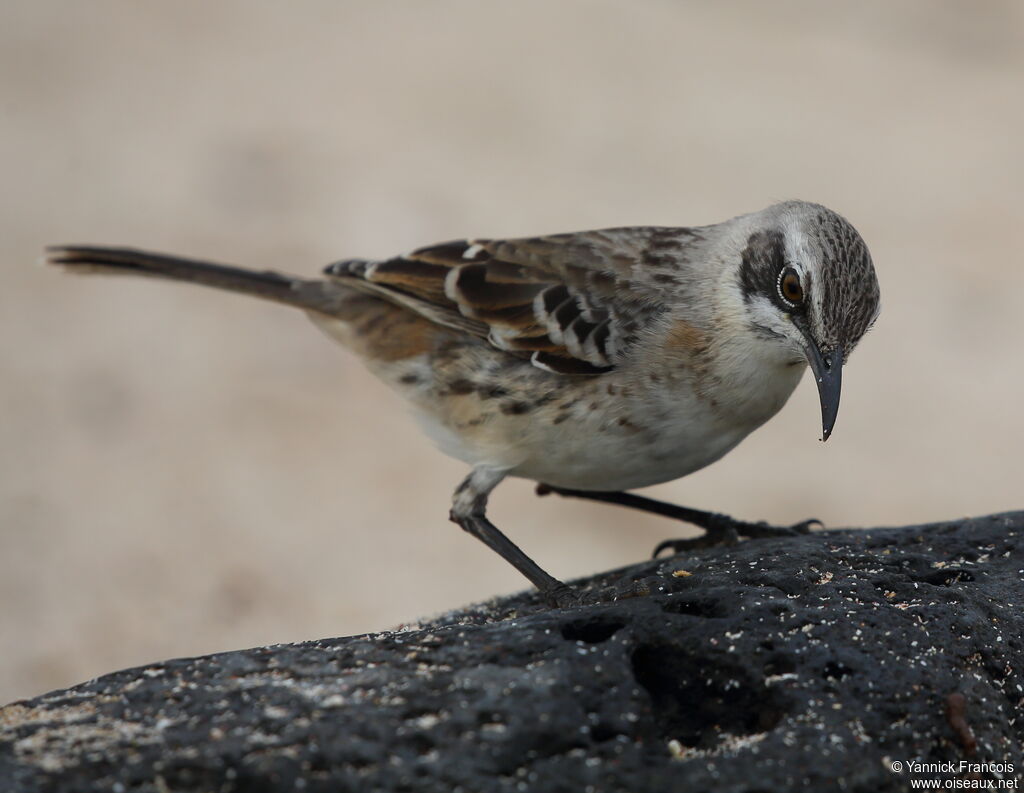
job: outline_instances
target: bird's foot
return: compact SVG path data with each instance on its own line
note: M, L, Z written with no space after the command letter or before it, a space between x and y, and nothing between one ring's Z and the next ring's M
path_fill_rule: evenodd
M823 525L819 520L811 519L786 527L770 525L764 522L753 523L737 520L727 515L675 505L627 492L582 491L538 483L536 493L541 496L554 493L565 496L598 501L636 509L689 523L704 529L706 534L695 538L668 540L659 544L653 553L656 558L663 550L670 549L677 553L683 551L738 543L741 537L753 538L790 537L808 533L813 525Z
M593 589L578 589L563 583L549 591L541 593L546 602L554 608L573 608L596 605L637 597L644 597L651 594L650 586L645 581L625 580L612 585Z
M753 539L800 536L809 533L814 525L823 527L823 523L817 519L810 519L788 526L774 526L764 522L749 522L737 520L725 515L712 513L711 519L701 525L705 530L704 534L695 538L672 539L659 543L651 556L656 559L664 550L670 550L674 553L717 546L737 544L741 537Z

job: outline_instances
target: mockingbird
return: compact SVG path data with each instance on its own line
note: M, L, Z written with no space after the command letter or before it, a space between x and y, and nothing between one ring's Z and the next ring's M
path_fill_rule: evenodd
M517 239L469 239L429 246L384 261L345 260L326 267L323 278L300 278L120 248L59 246L48 249L48 261L76 272L132 273L198 283L265 298L304 309L319 328L354 352L376 375L410 401L420 422L442 451L471 465L471 471L455 491L450 518L510 562L554 604L577 603L577 594L543 570L486 518L488 494L508 475L537 481L539 491L622 504L682 519L707 530L697 543L806 532L813 520L785 528L738 521L724 515L683 508L622 492L682 477L717 460L782 408L809 363L820 394L824 439L828 439L837 416L843 363L879 314L879 289L869 252L859 233L842 217L819 204L790 201L713 225L698 227L627 227ZM691 547L695 541L668 541L656 550Z

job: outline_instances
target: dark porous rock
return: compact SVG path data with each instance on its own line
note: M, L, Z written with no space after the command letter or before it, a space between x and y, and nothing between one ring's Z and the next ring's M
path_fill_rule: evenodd
M913 778L1016 779L1024 765L1024 512L911 528L821 532L793 539L748 541L732 547L695 551L609 573L584 582L597 588L625 577L646 581L650 594L592 606L553 611L529 593L446 614L433 621L385 633L231 652L124 671L0 709L0 791L44 791L612 791L903 791ZM911 772L910 762L945 764L944 770Z

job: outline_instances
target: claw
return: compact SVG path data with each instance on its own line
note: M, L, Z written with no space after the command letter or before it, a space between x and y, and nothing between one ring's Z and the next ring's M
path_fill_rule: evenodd
M560 584L559 586L542 594L549 606L560 609L577 607L583 605L582 593L565 584Z
M651 592L650 584L642 580L630 580L620 582L613 585L594 590L581 591L564 584L548 592L543 593L544 598L550 606L561 609L574 608L596 605L630 598L650 596Z
M671 549L673 553L719 546L736 545L740 540L740 534L733 526L717 528L713 531L707 531L702 535L691 538L665 540L656 547L651 558L657 558L665 549Z
M763 521L755 523L746 523L734 520L723 515L715 515L716 522L708 524L705 534L694 538L666 540L658 544L651 557L657 559L663 551L670 549L674 553L722 545L734 545L743 537L754 539L780 537L790 537L808 534L815 525L823 527L823 523L817 519L811 519L789 526L773 526Z

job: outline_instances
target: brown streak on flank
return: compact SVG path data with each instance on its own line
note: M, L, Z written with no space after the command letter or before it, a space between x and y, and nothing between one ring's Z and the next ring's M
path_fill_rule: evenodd
M699 352L707 347L707 338L705 333L686 321L681 319L675 321L669 331L666 338L666 346L670 349L683 350L689 352Z
M617 425L630 432L635 434L641 432L641 428L626 417L619 417L616 422Z
M355 337L369 358L379 361L391 362L406 359L429 352L440 335L450 335L450 331L433 324L428 320L398 307L381 304L370 315L354 326Z

